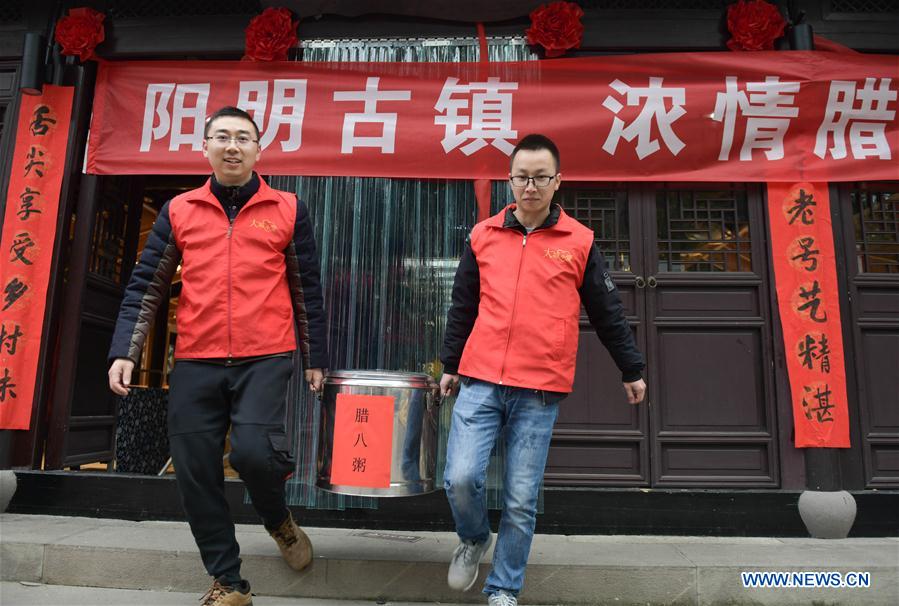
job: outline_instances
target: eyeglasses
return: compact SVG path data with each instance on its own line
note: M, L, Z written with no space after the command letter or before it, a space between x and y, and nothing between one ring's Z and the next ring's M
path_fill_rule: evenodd
M544 188L550 185L557 175L541 175L532 177L518 175L510 177L511 184L516 187L526 187L532 181L537 188Z
M217 144L223 146L227 146L233 141L237 146L242 147L248 146L252 143L257 143L258 139L251 139L249 136L241 135L234 137L222 134L217 134L217 135L205 137L208 140L212 140Z

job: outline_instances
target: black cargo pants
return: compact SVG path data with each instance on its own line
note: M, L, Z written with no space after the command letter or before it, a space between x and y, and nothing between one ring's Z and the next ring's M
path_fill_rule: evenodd
M276 529L289 515L285 500L285 479L294 469L285 432L286 395L293 364L292 357L272 357L248 362L226 364L178 360L170 376L168 423L170 443L176 478L184 510L207 572L214 577L233 583L240 580L239 548L224 491L223 455L227 430L231 427L231 445L230 462L247 487L252 503L268 530Z

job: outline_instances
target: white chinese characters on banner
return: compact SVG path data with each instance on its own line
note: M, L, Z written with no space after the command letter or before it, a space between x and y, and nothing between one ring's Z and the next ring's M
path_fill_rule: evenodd
M870 77L855 81L840 80L822 81L821 95L827 94L827 104L821 108L805 106L805 122L800 122L800 81L782 81L780 76L765 76L763 81L746 81L737 76L724 76L724 87L715 94L712 119L722 124L718 161L783 161L791 137L815 136L813 154L822 159L891 160L890 129L896 118L897 92L889 77ZM468 82L446 75L433 106L433 124L443 129L440 144L447 155L458 149L459 157L471 156L489 145L510 156L520 132L513 119L514 98L521 90L519 82L494 77ZM663 86L663 77L649 77L643 87L614 80L608 85L612 92L602 100L604 119L612 122L601 149L614 156L623 141L631 144L637 158L643 160L665 148L675 157L686 147L674 129L684 132L686 121L676 124L686 113L686 87ZM139 152L201 150L204 124L209 112L211 82L153 82L146 84ZM375 148L386 154L396 154L398 118L403 111L410 111L409 128L420 129L421 109L412 104L412 90L380 90L380 76L366 76L364 89L331 91L333 101L361 106L342 114L341 154L352 154L356 148ZM301 150L306 112L308 79L239 80L232 103L250 112L259 127L262 150L277 143L282 154ZM525 110L518 107L517 120L522 121ZM822 122L811 115L823 112Z
M486 82L473 82L467 85L461 85L456 77L447 77L434 109L442 114L435 117L434 123L445 127L444 136L441 143L446 154L458 147L462 153L468 156L487 146L487 141L506 155L510 155L514 149L514 144L508 139L516 139L519 133L512 128L512 92L518 89L518 82L501 82L499 78L489 77ZM458 98L454 95L466 95L471 98ZM469 114L465 115L459 112L468 110Z
M886 136L887 123L893 121L896 113L894 109L889 109L888 104L897 100L897 91L890 90L891 78L880 78L878 86L877 78L866 78L862 89L857 91L857 82L851 81L835 80L831 82L824 119L817 132L814 154L823 160L829 153L833 159L842 159L847 156L846 143L846 129L849 124L849 140L853 158L858 159L873 157L889 160L891 156L890 146Z
M614 117L611 130L602 148L609 154L614 154L620 139L630 142L637 138L636 152L638 158L642 159L657 152L661 148L658 140L652 137L652 122L656 122L659 133L668 150L675 156L686 146L672 129L673 123L685 114L685 89L681 87L662 88L663 77L650 77L648 87L632 87L617 79L610 84L611 88L620 95L624 95L627 106L641 106L641 99L645 99L640 112L631 124L626 127L624 120ZM624 107L621 102L610 95L603 102L603 106L617 115ZM671 109L666 109L665 102L666 98L671 100Z
M718 160L723 161L729 160L738 114L746 118L744 137L739 156L739 161L752 161L753 150L762 150L768 160L778 160L784 158L784 138L790 125L790 120L799 116L799 108L795 106L795 96L800 90L800 82L781 82L777 76L767 76L764 82L747 82L744 91L739 90L737 77L728 76L725 80L725 92L717 93L715 108L711 118L724 124L724 128Z
M279 138L281 151L290 152L300 149L302 142L302 127L305 114L307 79L274 79L270 114L267 120L269 81L241 81L239 90L237 106L251 114L261 133L260 148L264 150L276 139L282 126L288 126L288 134L286 140L283 136Z
M175 83L154 83L147 86L140 152L149 152L152 141L169 136L169 151L178 151L181 145L189 145L193 151L201 150L203 132L210 87L210 83L173 84ZM152 126L158 117L158 126ZM193 98L193 103L189 105L188 100Z
M333 95L334 101L345 101L364 102L363 113L345 113L343 121L341 154L351 154L356 147L373 147L380 148L382 153L394 154L397 122L397 112L377 112L377 105L378 101L409 101L411 97L411 90L400 90L382 91L378 89L380 77L368 77L364 91L336 91ZM381 136L356 136L355 131L356 124L381 124L383 129Z

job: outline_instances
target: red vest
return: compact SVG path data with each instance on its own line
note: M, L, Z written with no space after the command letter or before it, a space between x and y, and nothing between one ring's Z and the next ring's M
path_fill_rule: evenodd
M476 225L471 233L471 246L479 267L480 279L480 301L476 322L464 348L459 368L459 374L503 385L570 393L573 384L578 343L580 304L579 290L594 239L594 233L561 211L558 222L550 228L539 229L526 236L519 231L502 226L507 211L503 211Z
M293 237L297 210L296 197L292 194L275 190L260 179L259 191L241 209L232 225L220 203L211 191L209 181L203 186L175 197L170 203L169 214L176 245L182 254L182 289L177 310L176 359L245 357L290 351L296 348L293 309L286 275L284 251Z

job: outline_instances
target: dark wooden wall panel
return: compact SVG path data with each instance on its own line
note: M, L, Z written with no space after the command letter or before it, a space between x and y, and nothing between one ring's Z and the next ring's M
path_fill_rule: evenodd
M864 367L868 397L868 412L871 431L875 433L899 432L899 332L869 329L862 333L862 343L865 359L872 361Z
M642 478L639 449L635 445L582 442L561 438L554 440L554 446L549 457L546 476L547 480L568 480L564 483L579 480L578 476L587 475L596 478L605 476L620 479L628 478L635 482Z
M730 288L720 287L705 289L698 287L687 289L670 287L658 289L658 317L674 316L705 317L736 316L759 316L759 304L757 290L748 288Z
M576 373L573 393L562 402L556 428L561 429L630 430L640 430L640 417L638 408L627 405L621 385L621 374L596 335L589 326L580 333Z
M767 431L769 423L766 417L763 379L761 339L758 330L696 329L666 329L659 329L660 355L666 362L659 370L663 393L656 395L655 402L660 410L661 432L674 431L709 432Z
M772 480L766 446L749 444L744 445L698 444L689 445L663 445L661 478L668 481L689 482L696 480L717 480L726 476L730 482L764 483Z

